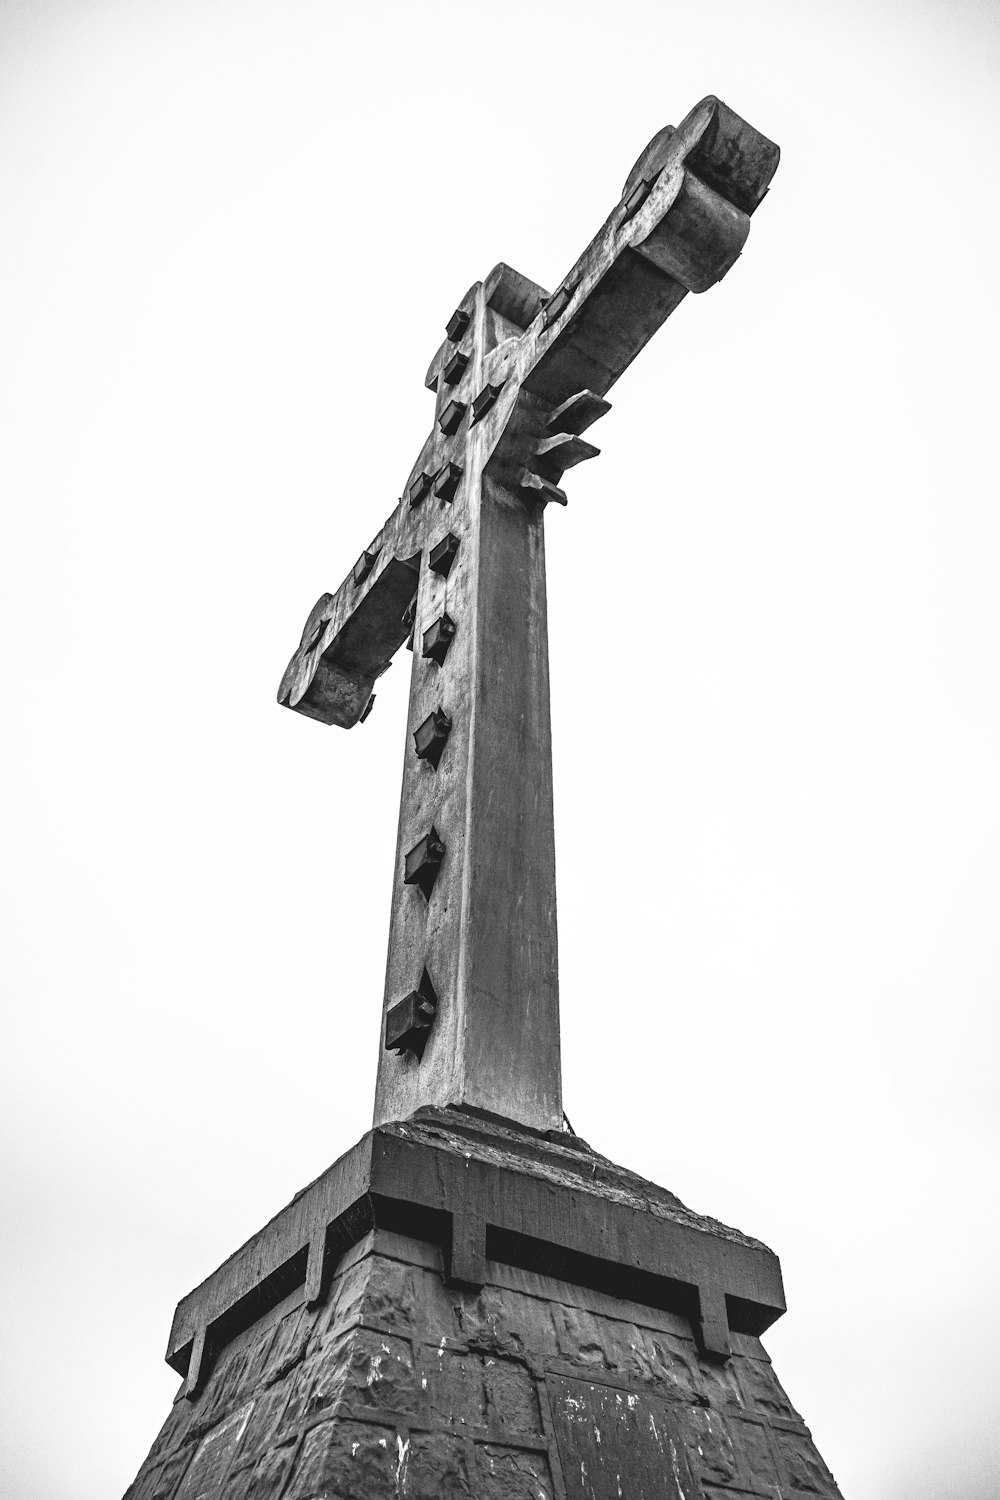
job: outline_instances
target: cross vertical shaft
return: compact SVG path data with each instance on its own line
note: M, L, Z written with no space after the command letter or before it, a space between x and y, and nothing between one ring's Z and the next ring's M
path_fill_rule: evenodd
M505 487L483 468L489 455L473 411L462 421L461 436L446 437L439 425L454 401L469 404L482 386L484 357L507 331L481 285L472 289L458 311L470 315L465 335L451 342L448 361L469 357L463 375L452 386L440 378L435 427L437 450L427 468L452 460L464 468L454 499L443 504L432 493L420 504L439 509L439 532L459 544L445 577L429 566L436 530L431 526L417 593L409 710L385 990L386 1012L426 972L439 1006L420 1058L411 1050L397 1056L380 1047L374 1123L406 1117L422 1104L463 1103L504 1114L541 1129L561 1126L561 1102L554 848L543 507ZM434 830L445 850L428 896L417 883L404 883L405 859ZM416 753L414 733L434 713L446 714L452 726L436 766ZM444 617L455 627L442 663L424 654L424 641ZM416 469L417 478L429 456L423 453Z

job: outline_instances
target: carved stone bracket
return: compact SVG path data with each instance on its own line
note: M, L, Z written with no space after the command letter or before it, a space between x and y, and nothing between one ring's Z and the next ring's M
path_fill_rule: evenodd
M761 1335L785 1308L778 1258L763 1244L687 1209L675 1196L606 1160L575 1137L534 1131L472 1111L424 1109L408 1121L380 1126L368 1134L177 1306L166 1361L187 1379L195 1397L212 1354L301 1285L316 1300L339 1258L375 1226L439 1244L449 1280L467 1287L481 1285L488 1260L520 1267L688 1317L704 1352L721 1361L728 1356L731 1333Z

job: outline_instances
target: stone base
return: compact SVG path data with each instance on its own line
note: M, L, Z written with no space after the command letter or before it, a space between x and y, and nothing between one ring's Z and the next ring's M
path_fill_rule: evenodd
M179 1398L126 1500L387 1500L690 1500L731 1495L837 1497L839 1491L777 1380L758 1338L735 1334L733 1355L724 1365L700 1355L687 1319L493 1262L479 1293L445 1288L441 1252L426 1243L376 1230L350 1251L336 1272L326 1306L309 1311L301 1288L222 1351L197 1402Z
M509 1124L435 1114L382 1133L388 1156L366 1146L360 1176L354 1151L323 1176L180 1305L171 1339L171 1363L187 1374L171 1413L126 1500L608 1500L718 1500L722 1495L837 1498L839 1490L779 1385L757 1335L733 1323L775 1317L770 1251L724 1227L690 1214L677 1200L599 1157L582 1142L536 1140L516 1165L527 1135ZM431 1161L446 1201L458 1196L451 1225L420 1210L416 1234L380 1223L401 1218L400 1201L373 1190L392 1188L392 1131L410 1148L423 1131L415 1162ZM449 1180L442 1153L455 1155L470 1172L492 1154L500 1178L477 1180L486 1202L486 1256L475 1250L475 1284L454 1273L456 1226L470 1214L482 1231L485 1215ZM549 1267L538 1268L541 1241L526 1243L490 1227L495 1219L541 1208L530 1196L540 1182L553 1199L570 1193L575 1227L550 1220ZM607 1203L606 1238L624 1207L633 1213L637 1248L631 1269L565 1244L598 1235L598 1203ZM698 1298L714 1279L723 1289L739 1283L742 1293L718 1293L731 1314L724 1338L706 1339ZM646 1221L660 1225L669 1253L656 1273L641 1268ZM690 1245L703 1245L710 1271L703 1276ZM346 1212L342 1163L352 1162ZM751 1299L751 1272L768 1284Z

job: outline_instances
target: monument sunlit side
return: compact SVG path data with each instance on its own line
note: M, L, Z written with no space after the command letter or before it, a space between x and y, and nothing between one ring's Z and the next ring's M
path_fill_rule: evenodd
M734 266L778 163L778 147L711 97L648 144L607 221L552 295L502 263L460 300L425 379L436 398L434 423L393 511L338 590L316 602L278 692L283 705L345 729L367 718L377 678L404 644L414 656L372 1131L177 1306L167 1354L184 1385L128 1500L416 1500L465 1496L492 1500L707 1500L721 1495L838 1496L838 1489L775 1377L759 1337L785 1309L778 1258L755 1239L690 1211L672 1194L607 1161L569 1131L562 1109L543 517L548 501L564 502L563 473L599 452L583 434L609 409L606 392L687 294L707 290Z

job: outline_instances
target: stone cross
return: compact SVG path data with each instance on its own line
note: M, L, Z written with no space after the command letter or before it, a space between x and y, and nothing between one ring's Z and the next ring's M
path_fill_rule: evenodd
M393 512L338 590L317 600L281 684L278 702L325 723L350 728L367 717L376 680L404 643L413 648L406 761L403 777L374 1123L403 1119L425 1104L474 1106L542 1130L562 1130L552 783L543 516L547 501L567 501L560 484L564 470L599 453L581 434L610 407L605 394L687 292L702 292L722 278L737 259L778 162L778 147L711 96L654 138L631 170L619 204L552 295L502 263L460 300L425 380L436 396L435 421Z

